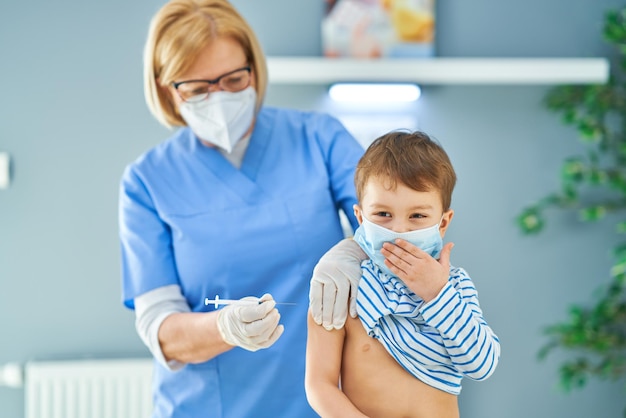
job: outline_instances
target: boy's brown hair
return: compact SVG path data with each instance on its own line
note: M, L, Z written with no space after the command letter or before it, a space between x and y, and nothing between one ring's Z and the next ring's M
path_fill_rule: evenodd
M369 146L357 165L355 176L355 183L358 202L362 202L365 186L370 177L378 177L389 181L389 188L394 189L399 182L416 191L425 191L434 190L439 191L444 211L450 209L452 194L456 181L456 174L447 154L441 146L426 134L420 131L412 132L393 131L378 138Z

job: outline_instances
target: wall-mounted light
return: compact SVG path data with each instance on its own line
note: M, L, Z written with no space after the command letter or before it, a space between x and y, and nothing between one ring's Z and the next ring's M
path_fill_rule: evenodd
M379 103L383 102L388 103L393 102L397 103L406 102L412 102L418 100L421 94L421 90L418 85L410 83L337 83L330 86L329 91L329 95L334 101L341 102L374 103Z
M5 189L9 187L10 181L10 158L8 152L0 152L0 189Z

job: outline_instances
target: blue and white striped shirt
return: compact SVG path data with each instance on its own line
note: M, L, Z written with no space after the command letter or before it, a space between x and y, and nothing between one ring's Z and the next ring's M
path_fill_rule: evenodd
M500 346L498 338L484 320L478 301L477 292L471 279L464 269L451 267L448 282L434 299L426 303L412 291L397 277L383 273L370 259L362 262L362 277L359 284L357 303L358 316L369 335L379 340L389 353L409 372L422 381L436 388L457 395L461 392L461 377L466 376L474 380L485 380L495 371L500 355Z

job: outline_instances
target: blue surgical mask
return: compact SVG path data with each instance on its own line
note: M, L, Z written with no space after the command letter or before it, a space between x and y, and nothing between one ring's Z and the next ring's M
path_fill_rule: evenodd
M407 241L429 254L435 258L439 257L443 244L438 223L430 227L402 233L398 233L371 222L364 217L360 227L355 231L354 239L360 245L363 250L370 258L381 270L390 275L396 276L384 263L385 258L380 252L385 242L389 242L394 243L395 239L399 238Z

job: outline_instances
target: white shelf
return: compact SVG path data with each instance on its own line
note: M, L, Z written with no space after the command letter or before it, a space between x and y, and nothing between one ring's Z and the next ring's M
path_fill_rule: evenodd
M609 61L604 58L474 58L362 59L310 57L268 57L269 82L279 84L330 84L336 82L411 82L422 84L490 85L519 84L529 85L582 84L604 84L609 78Z

